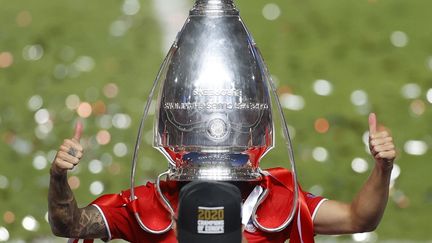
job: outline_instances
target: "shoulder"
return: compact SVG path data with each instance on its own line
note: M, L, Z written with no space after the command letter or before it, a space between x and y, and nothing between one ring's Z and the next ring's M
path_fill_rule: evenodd
M281 176L286 177L292 178L293 177L293 173L289 170L285 168L281 167L275 167L271 168L268 168L262 171L265 176L270 176L275 177L277 178Z
M118 206L122 206L131 202L131 190L130 188L115 194L105 194L100 196L90 204L95 204L101 206L110 206L114 207ZM136 198L148 199L156 197L157 192L155 183L151 182L148 182L144 185L138 186L134 188L134 193ZM169 197L176 196L178 189L178 183L174 181L161 181L160 185L161 189L165 196Z
M267 181L273 183L271 184L277 183L275 184L279 183L283 185L287 188L291 190L292 190L293 186L294 176L293 178L293 173L289 170L285 168L279 167L273 167L275 168L270 168L263 170L263 175L265 176L264 181Z

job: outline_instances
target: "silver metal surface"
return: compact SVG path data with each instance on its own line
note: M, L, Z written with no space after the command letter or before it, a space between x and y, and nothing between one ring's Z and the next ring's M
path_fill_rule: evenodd
M271 103L266 70L261 67L254 44L239 15L232 1L225 0L211 1L198 0L184 26L173 45L173 51L166 72L161 75L162 88L158 100L154 144L170 161L170 178L174 180L194 180L199 179L244 181L259 180L261 177L258 171L259 161L264 154L273 147L273 126L271 114Z

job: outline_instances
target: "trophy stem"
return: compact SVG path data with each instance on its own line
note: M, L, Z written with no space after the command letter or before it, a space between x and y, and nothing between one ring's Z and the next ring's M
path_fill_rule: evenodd
M191 15L207 15L205 16L212 15L237 15L240 13L239 12L234 4L233 0L196 0L195 4L191 11L190 12Z

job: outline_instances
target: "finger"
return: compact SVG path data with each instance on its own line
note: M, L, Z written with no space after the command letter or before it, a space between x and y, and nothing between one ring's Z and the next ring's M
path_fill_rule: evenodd
M384 137L386 138L381 138L373 139L370 141L370 145L373 146L382 145L388 143L392 143L393 139L392 137Z
M394 150L395 146L392 144L385 144L383 145L379 145L374 147L374 151L377 152L384 152Z
M384 130L385 131L376 132L375 134L371 135L371 139L382 138L391 136L390 135L390 133L388 131Z
M79 151L77 151L75 157L79 159L81 159L83 155L83 153Z
M78 120L75 125L75 128L73 138L74 139L77 141L79 141L81 137L83 129L83 125L81 121L79 120Z
M374 113L370 113L369 116L368 120L369 126L369 132L370 136L376 133L377 129L377 121L376 114Z
M71 147L64 144L62 144L59 149L59 151L68 152L70 148Z
M55 163L58 168L65 170L69 170L74 168L74 164L68 162L63 160L63 159L57 157L55 160Z
M385 159L392 160L396 157L396 151L392 150L393 151L380 152L375 155L375 158L381 159Z
M69 154L69 149L70 151L71 146L62 144L60 147L59 151L62 151ZM83 152L78 150L75 148L74 148L76 151L76 153L74 157L79 158L77 159L81 159L83 155Z
M72 156L69 154L65 152L61 151L59 151L57 155L57 157L58 157L67 162L74 164L74 165L78 164L79 160L79 158Z
M67 147L71 147L77 150L78 151L82 152L83 150L83 149L82 145L75 141L70 139L65 139L63 145L65 145ZM67 152L69 149L69 148L65 151Z

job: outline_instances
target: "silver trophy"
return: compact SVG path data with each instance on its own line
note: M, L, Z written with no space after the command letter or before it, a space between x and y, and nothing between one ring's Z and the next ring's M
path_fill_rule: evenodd
M241 181L250 181L261 180L263 173L259 166L260 159L273 147L274 134L271 97L274 97L276 108L280 115L293 175L295 188L292 212L283 225L273 229L264 228L255 220L254 224L262 230L270 232L283 230L292 220L297 204L297 186L294 157L292 152L290 139L287 127L275 89L262 57L232 0L197 0L188 17L166 57L155 80L144 111L136 143L131 172L131 200L135 200L134 185L137 157L145 120L157 87L159 87L156 116L154 127L154 147L163 153L169 162L167 171L158 176L157 187L162 201L174 218L174 210L160 191L159 182L161 177L166 176L171 180L185 181L200 180ZM152 231L141 224L142 228L153 233L164 233L171 228L156 232ZM268 193L264 192L258 201L262 202ZM136 219L140 222L138 214Z

